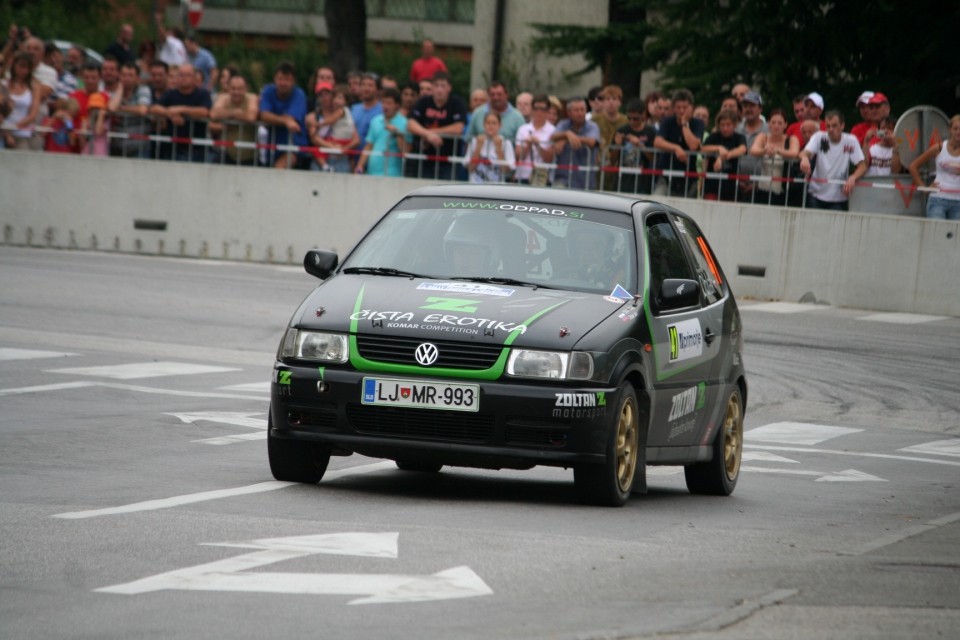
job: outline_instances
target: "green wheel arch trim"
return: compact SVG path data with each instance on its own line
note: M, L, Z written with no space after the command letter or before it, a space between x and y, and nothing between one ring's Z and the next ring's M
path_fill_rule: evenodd
M356 317L361 308L365 285L363 285L358 293L351 322L349 339L350 347L350 363L356 370L411 375L418 375L483 380L496 380L503 375L509 354L509 348L521 333L516 331L511 332L503 343L504 347L493 366L487 369L479 370L433 367L426 367L380 362L367 359L359 355L357 340L358 321ZM549 312L565 304L568 300L562 300L556 304L539 311L526 320L522 324L528 327Z

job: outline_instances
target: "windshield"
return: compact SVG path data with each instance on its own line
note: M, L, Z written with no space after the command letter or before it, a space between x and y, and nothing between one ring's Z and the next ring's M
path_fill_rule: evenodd
M491 202L481 209L476 202L449 202L434 198L411 198L392 210L363 240L342 265L342 271L517 284L609 294L619 285L631 293L636 292L637 272L632 218L625 214L606 211L569 211L550 205L538 206Z

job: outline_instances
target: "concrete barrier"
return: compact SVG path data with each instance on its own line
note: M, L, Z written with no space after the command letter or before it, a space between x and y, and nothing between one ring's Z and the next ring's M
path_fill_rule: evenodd
M76 156L0 150L0 220L2 244L293 264L299 264L308 248L332 249L344 255L383 211L412 189L431 182L417 180ZM794 301L814 299L842 307L960 316L960 223L905 216L789 209L678 199L665 200L698 220L712 244L738 297Z

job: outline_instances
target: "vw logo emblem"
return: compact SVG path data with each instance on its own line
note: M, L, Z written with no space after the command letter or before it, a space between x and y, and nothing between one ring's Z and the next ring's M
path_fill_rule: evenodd
M418 363L423 366L429 366L435 363L439 355L437 347L430 343L422 343L415 349L415 358Z

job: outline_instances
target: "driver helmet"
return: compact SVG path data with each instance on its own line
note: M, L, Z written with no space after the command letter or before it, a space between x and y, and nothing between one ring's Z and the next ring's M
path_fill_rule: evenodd
M485 220L482 216L467 214L455 219L445 234L443 241L443 251L448 264L452 265L456 276L478 276L491 275L498 259L496 232L491 220Z

